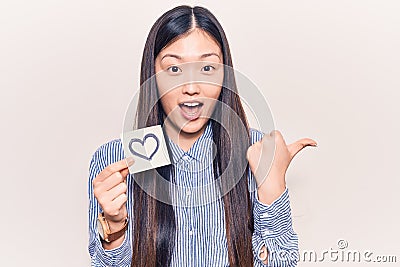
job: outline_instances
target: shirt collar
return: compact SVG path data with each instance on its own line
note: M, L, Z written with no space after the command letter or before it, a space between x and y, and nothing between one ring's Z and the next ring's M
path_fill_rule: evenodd
M213 143L212 122L210 119L203 133L195 142L187 152L184 151L167 136L169 143L172 155L173 163L177 163L184 157L188 157L192 159L195 159L199 161L203 161L208 154L212 154Z

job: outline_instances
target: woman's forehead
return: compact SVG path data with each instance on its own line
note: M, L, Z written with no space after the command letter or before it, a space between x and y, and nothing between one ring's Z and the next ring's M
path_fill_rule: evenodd
M220 48L216 41L206 32L202 30L196 29L176 40L172 43L167 46L161 51L159 55L161 60L162 59L172 55L172 58L175 58L179 60L192 59L200 59L200 60L206 56L209 58L214 55L215 59L222 59L222 53Z

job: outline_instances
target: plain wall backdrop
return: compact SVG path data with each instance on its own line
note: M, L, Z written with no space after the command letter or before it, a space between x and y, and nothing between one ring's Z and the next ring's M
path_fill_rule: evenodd
M195 2L82 0L78 1L14 1L0 2L0 40L1 179L0 242L1 266L89 266L87 212L88 167L91 156L100 145L120 136L125 111L139 83L139 69L144 43L151 26L160 15L177 4L199 4L208 8L215 14L226 31L233 55L234 67L249 77L264 93L273 112L276 128L281 131L287 144L306 136L318 141L318 148L306 148L295 157L288 170L287 181L290 192L294 227L299 236L301 250L315 250L320 256L324 250L335 249L339 239L347 240L349 250L370 250L376 255L396 255L400 262L399 202L399 125L400 1L337 0L333 1L310 0L304 1L207 1ZM351 266L355 264L325 261L322 266ZM315 263L301 262L298 266L315 266Z

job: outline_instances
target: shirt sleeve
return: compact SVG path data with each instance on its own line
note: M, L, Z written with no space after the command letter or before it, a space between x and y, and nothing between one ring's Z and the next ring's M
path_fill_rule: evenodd
M254 231L252 239L252 242L254 254L254 266L285 267L296 266L298 261L298 238L292 227L292 223L288 189L286 188L284 192L274 202L269 205L261 203L258 199L257 191L254 192L253 212L254 218ZM264 264L262 259L259 256L264 245L268 252L268 263Z
M99 172L112 162L115 162L123 158L122 153L118 153L118 143L113 142L102 146L93 155L90 163L89 172L89 183L88 187L89 199L89 243L88 248L91 259L91 266L99 267L108 266L115 266L122 267L131 265L132 253L130 240L131 238L131 221L128 225L128 229L125 234L125 238L123 242L119 247L109 250L105 250L102 245L97 228L97 219L98 215L102 210L93 193L93 187L92 182ZM127 214L130 214L129 209Z

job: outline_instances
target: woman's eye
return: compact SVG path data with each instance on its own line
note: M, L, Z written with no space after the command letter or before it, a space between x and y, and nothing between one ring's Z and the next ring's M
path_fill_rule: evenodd
M202 68L203 71L208 72L213 71L211 70L215 69L213 66L209 65L205 66Z
M181 72L180 68L176 66L172 66L167 69L167 70L173 73L176 73Z

